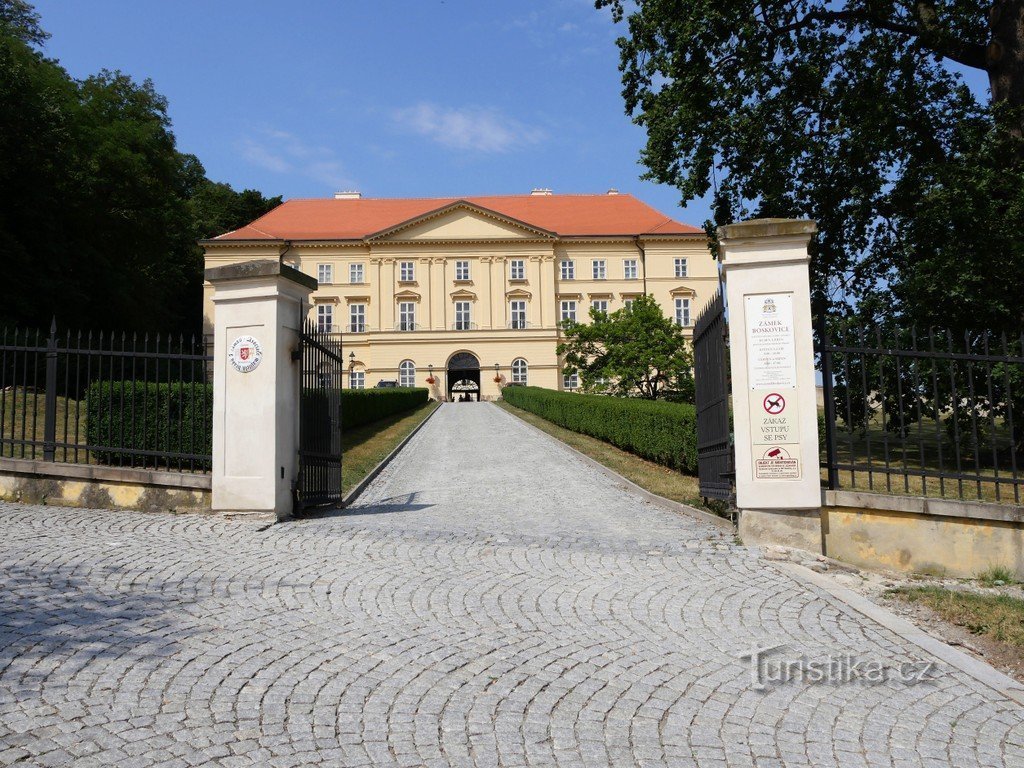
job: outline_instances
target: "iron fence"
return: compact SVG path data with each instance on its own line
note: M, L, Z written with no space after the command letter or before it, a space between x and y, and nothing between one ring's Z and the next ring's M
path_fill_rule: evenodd
M730 415L730 383L724 294L720 291L701 312L696 321L693 338L699 492L704 499L731 500L735 476L734 455Z
M1024 454L1024 337L984 332L955 333L947 330L906 328L883 322L869 326L819 317L817 346L822 374L824 409L824 468L829 489L863 490L1020 504L1021 498L1020 468Z
M1 457L193 472L209 471L211 463L212 419L211 356L203 338L153 334L58 331L54 321L48 335L32 330L4 329L0 343L0 451Z

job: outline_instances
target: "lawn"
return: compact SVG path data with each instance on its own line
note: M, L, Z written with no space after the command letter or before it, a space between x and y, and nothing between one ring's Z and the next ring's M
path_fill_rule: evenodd
M420 424L440 405L435 401L430 401L412 410L401 414L397 414L366 425L344 431L342 438L343 459L342 464L342 482L343 494L347 494L360 482L385 458Z
M685 475L628 453L598 439L577 433L554 424L536 415L515 407L504 401L498 401L497 405L517 417L565 443L650 492L674 501L721 515L721 510L711 509L705 505L700 495L697 477Z

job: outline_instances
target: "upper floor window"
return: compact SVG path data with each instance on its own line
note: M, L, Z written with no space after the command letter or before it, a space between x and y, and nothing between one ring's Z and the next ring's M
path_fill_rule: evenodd
M317 271L317 279L319 284L329 284L333 282L333 265L329 264L318 264Z
M575 280L575 261L567 259L560 262L560 274L562 280Z
M415 387L416 372L415 365L411 360L405 360L400 363L399 370L399 386L404 387Z
M471 330L471 303L468 301L457 301L455 304L455 317L454 330Z
M604 299L596 299L591 302L592 309L593 309L601 313L607 314L608 310L608 300Z
M674 259L674 276L677 278L684 278L688 276L688 259L684 257L679 257Z
M402 282L413 282L415 279L415 275L414 262L410 261L402 261L400 264L399 275L400 273L399 280Z
M593 260L592 265L593 275L593 279L598 280L606 279L606 261L602 259Z
M364 264L360 263L352 263L349 267L349 282L355 284L360 284L365 282Z
M352 389L365 389L365 372L361 371L351 370L349 376L349 387Z
M683 327L687 327L691 325L690 318L690 298L675 298L675 318L676 324Z
M563 389L570 390L579 388L579 379L577 373L571 373L573 374L563 375Z
M561 320L576 322L577 304L575 300L561 300Z
M631 298L629 298L624 300L624 306L627 310L631 310L633 304L635 300Z
M525 260L519 259L514 259L509 261L509 276L510 280L525 280Z
M333 306L329 304L319 304L317 307L317 330L321 332L333 332Z
M624 279L632 280L633 279L637 279L638 275L638 263L636 259L627 259L623 261L624 267Z
M526 312L526 300L514 300L510 302L510 327L513 329L524 329L527 327Z
M355 333L360 333L365 332L366 328L365 322L366 320L366 306L363 304L351 304L349 307L350 316L349 331Z
M512 383L526 385L528 378L528 365L524 358L517 358L512 363L511 369L512 377Z
M467 260L457 260L455 266L455 279L459 281L470 281L470 262Z
M399 313L398 330L405 331L414 331L416 326L415 317L415 303L411 302L399 302Z

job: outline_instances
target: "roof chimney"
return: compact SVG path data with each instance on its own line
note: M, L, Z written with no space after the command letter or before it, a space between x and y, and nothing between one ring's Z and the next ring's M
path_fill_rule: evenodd
M361 199L361 192L357 191L339 191L334 194L334 199Z
M551 188L534 188L531 192L531 196L550 196L553 194Z
M607 195L611 195L611 196L620 194L619 193L619 191L615 188L611 188L607 190Z

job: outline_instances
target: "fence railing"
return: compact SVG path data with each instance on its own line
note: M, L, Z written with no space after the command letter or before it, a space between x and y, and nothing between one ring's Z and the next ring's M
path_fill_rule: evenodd
M828 487L1020 504L1023 480L1020 474L1024 452L1024 338L986 332L955 334L947 330L858 325L836 320L819 320L817 350L820 356L824 405L824 462Z
M211 355L203 338L152 334L58 332L55 322L48 335L30 330L3 330L0 342L0 457L194 472L209 471L211 465L212 409Z

